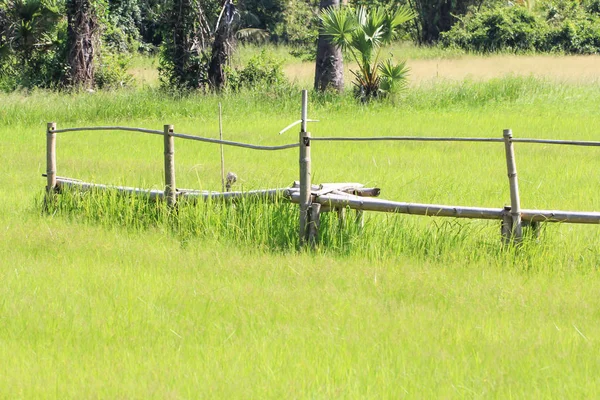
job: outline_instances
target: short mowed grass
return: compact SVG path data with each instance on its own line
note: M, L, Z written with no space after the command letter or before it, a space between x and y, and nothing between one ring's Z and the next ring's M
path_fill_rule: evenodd
M224 138L258 144L282 144L297 141L297 132L276 133L299 116L299 88L275 88L234 94L175 96L148 88L127 91L69 94L39 92L2 95L0 142L3 164L0 221L0 397L13 398L490 398L594 398L600 391L598 266L600 262L600 227L546 223L539 240L529 237L521 248L500 248L499 223L368 213L363 231L349 222L341 230L333 216L325 220L322 244L313 252L296 251L296 209L283 201L271 206L257 201L226 208L221 204L183 205L176 216L156 205L112 194L66 195L50 213L41 213L45 164L45 122L56 121L59 127L90 125L122 125L161 129L164 124L174 124L176 131L218 138L218 102L223 104ZM309 116L322 121L309 125L313 136L373 136L392 135L501 137L503 128L512 128L514 136L590 140L600 139L600 86L551 82L534 78L506 77L483 82L434 82L420 85L394 101L359 106L352 98L311 94ZM313 143L313 182L358 182L382 188L383 199L469 206L500 207L510 202L503 144L417 143ZM59 133L57 174L95 182L159 188L163 185L162 137L123 132ZM516 153L523 208L600 210L600 158L596 149L517 144ZM298 178L298 150L271 153L225 148L226 169L239 175L238 189L285 187ZM178 187L220 190L219 146L176 140L176 158Z

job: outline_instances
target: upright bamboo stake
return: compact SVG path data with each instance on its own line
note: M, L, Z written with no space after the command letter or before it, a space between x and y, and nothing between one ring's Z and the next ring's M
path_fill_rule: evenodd
M225 192L225 176L224 151L224 147L222 143L220 144L221 160L221 174L222 188L222 192ZM223 141L222 119L222 106L220 102L219 103L219 139Z
M174 136L173 138L174 129L174 125L164 125L164 153L165 175L165 186L164 195L168 205L172 208L176 202L176 188L175 171L174 148Z
M300 175L299 179L300 183L300 205L299 232L299 241L301 248L306 243L308 232L309 211L311 204L311 163L310 140L310 133L306 131L307 125L308 101L308 94L307 90L302 90L302 103L301 130L299 135L300 149L299 153Z
M308 230L308 241L311 247L314 248L318 242L318 238L320 225L320 215L322 207L321 204L315 202L311 204L309 211L310 216L310 220Z
M50 122L52 123L47 123L47 130L46 134L47 144L47 166L46 170L47 178L47 185L46 189L48 194L53 193L56 189L56 135L55 131L57 126L55 122Z
M509 236L506 242L514 241L516 244L522 241L522 233L521 212L516 165L515 159L514 148L512 141L512 131L509 129L504 129L503 134L505 144L507 167L510 188L511 206L510 212L512 219Z

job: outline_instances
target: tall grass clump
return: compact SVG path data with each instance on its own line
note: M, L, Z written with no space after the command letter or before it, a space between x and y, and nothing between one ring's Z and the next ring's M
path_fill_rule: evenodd
M345 257L357 256L373 261L409 257L414 260L431 263L472 264L489 263L524 271L547 271L590 268L600 262L600 251L585 246L585 241L569 245L557 232L558 223L545 228L542 241L526 229L522 246L501 246L498 222L489 222L440 218L432 221L426 218L402 215L372 213L367 216L363 225L356 223L354 210L346 209L346 218L340 219L337 213L322 213L318 242L314 253ZM295 252L298 247L298 207L283 198L267 201L258 197L240 199L234 202L224 202L219 200L197 201L182 199L174 210L162 202L139 196L126 195L110 190L81 192L65 189L48 202L39 196L35 207L44 207L49 216L101 226L108 229L121 229L136 232L154 230L178 239L182 246L197 240L230 244L269 253Z

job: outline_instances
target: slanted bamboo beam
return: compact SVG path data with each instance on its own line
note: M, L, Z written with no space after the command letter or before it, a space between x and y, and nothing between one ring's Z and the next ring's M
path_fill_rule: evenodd
M306 131L308 107L308 94L307 90L302 90L302 113L301 117L302 121L299 137L300 151L299 150L300 188L299 193L300 205L299 228L299 243L301 247L305 244L308 234L309 209L312 202L311 187L311 162L310 133Z
M46 139L47 145L47 157L46 159L47 163L46 170L47 184L46 189L48 195L54 192L56 188L56 174L57 170L56 161L56 128L57 124L55 122L47 123Z
M600 224L600 212L580 212L572 211L550 210L537 210L521 209L521 219L524 221L535 222L539 223L544 222L568 223L587 224Z
M212 200L233 201L245 198L256 198L268 200L273 200L277 198L284 198L288 197L289 188L277 188L279 189L256 190L244 192L215 192L180 189L176 191L177 198L192 199L197 199L205 201ZM163 190L147 189L143 189L131 187L89 183L70 178L61 177L57 177L57 188L66 187L77 189L82 191L99 190L113 190L124 194L145 196L152 200L161 200L165 198L165 194Z
M432 204L398 202L373 198L343 195L329 194L317 197L312 201L333 209L340 209L348 207L354 209L368 211L390 212L416 215L435 216L478 219L502 219L503 209L499 208L490 208L470 207L452 206ZM294 191L289 192L291 202L296 203L300 203L300 195Z
M175 206L176 200L176 183L175 174L174 141L173 132L174 134L174 125L164 125L164 154L165 176L165 186L164 195L168 205L172 207Z
M232 201L247 198L253 198L265 200L274 200L278 198L289 198L289 188L278 188L276 189L254 190L249 191L223 192L214 192L182 189L178 189L177 194L178 198L187 199L200 199L206 201L211 200Z
M510 211L512 219L512 222L509 236L504 238L505 243L512 241L518 243L522 241L522 229L521 218L520 201L518 184L516 163L515 159L514 148L512 141L512 131L506 128L503 132L503 136L505 144L505 148L507 168L509 182L511 202L511 207Z
M89 183L68 178L57 178L57 185L59 189L65 187L82 191L103 190L112 190L129 195L137 195L145 197L151 200L164 199L164 191L153 189L145 189L123 186L117 186Z

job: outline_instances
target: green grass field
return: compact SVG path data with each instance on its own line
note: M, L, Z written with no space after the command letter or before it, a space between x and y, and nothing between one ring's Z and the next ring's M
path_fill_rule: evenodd
M248 204L229 211L214 206L184 207L178 220L162 216L153 207L110 196L87 197L81 207L60 207L47 216L41 212L45 165L45 122L57 121L59 128L80 125L122 125L161 129L164 124L174 124L177 131L218 138L218 102L223 102L225 139L264 144L282 144L297 141L297 132L276 133L299 116L300 88L246 92L235 95L174 97L149 87L121 91L74 94L34 93L0 94L0 150L3 162L0 223L0 398L596 398L600 393L600 296L600 227L547 223L538 242L529 237L521 249L500 249L499 223L422 217L367 214L364 231L338 230L330 220L323 243L313 254L295 251L295 210L287 205ZM515 137L597 140L600 136L600 84L511 75L482 81L437 79L416 84L405 96L390 102L360 106L351 97L311 96L309 116L322 121L309 127L314 136L402 135L501 137L503 128L511 128ZM498 208L510 202L502 144L419 143L363 144L313 142L313 182L354 181L382 187L382 199ZM162 188L162 138L126 132L59 133L57 174L95 182ZM523 145L515 147L523 208L600 210L600 160L596 149ZM226 169L238 173L241 189L286 186L298 178L298 150L270 153L226 148ZM219 146L176 141L177 178L179 187L220 190Z

